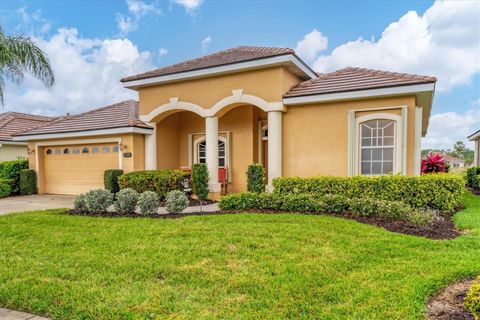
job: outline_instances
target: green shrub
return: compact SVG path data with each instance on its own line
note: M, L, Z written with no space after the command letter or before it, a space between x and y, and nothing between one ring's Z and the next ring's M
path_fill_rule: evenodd
M474 189L480 189L480 167L472 167L467 169L467 186Z
M476 320L480 320L480 276L473 281L471 286L464 301L465 308L473 314Z
M20 190L20 171L24 169L28 169L28 160L22 160L5 161L0 163L0 179L12 179L14 180L11 191L12 194L18 194Z
M207 199L209 191L208 182L209 178L207 166L204 164L199 164L201 163L193 165L192 178L193 179L194 191L198 198L201 202Z
M392 201L380 200L369 198L355 198L350 200L349 205L349 209L353 215L371 217L376 216L388 219L397 220L406 220L409 213L414 210L408 205L402 202L398 201Z
M263 166L260 164L252 164L248 166L247 175L247 190L250 192L261 193L265 191L265 172Z
M174 191L169 192L166 197L166 211L173 214L180 213L186 208L188 207L189 201L187 197L184 192L177 190L172 190Z
M323 211L329 213L342 213L347 210L348 210L349 203L348 202L348 198L342 195L328 194L325 195L318 198L323 202Z
M4 198L10 196L12 188L11 186L13 180L9 179L0 179L0 198Z
M179 170L172 170L168 169L166 170L160 170L138 171L124 174L118 177L118 182L120 189L130 188L136 191L140 194L146 191L151 191L156 193L161 201L164 200L167 193L173 190L183 190L184 188L183 184L185 173Z
M86 198L85 194L80 194L76 196L74 202L74 211L81 213L87 212L88 210L86 206L85 199Z
M421 226L427 226L439 219L442 219L437 213L435 210L427 209L418 209L408 212L406 219L410 222L416 225Z
M96 214L97 213L101 213L106 212L109 206L113 204L113 193L107 190L99 189L91 190L85 193L85 205L87 212Z
M123 170L119 169L109 169L111 170L106 170L104 173L104 185L105 189L115 194L119 192L120 188L118 182L118 177L122 175L124 173Z
M160 202L156 192L150 191L144 191L140 196L137 203L140 209L141 214L146 215L152 215L157 214L157 211L160 205Z
M23 195L29 195L37 193L37 184L36 173L34 170L28 169L24 169L20 171L20 194Z
M451 174L433 174L415 177L411 177L395 175L391 176L367 177L363 176L347 177L314 177L310 178L288 177L283 177L274 179L274 193L282 195L304 193L319 196L323 196L327 194L341 195L350 198L371 198L392 201L402 201L415 208L424 208L428 207L434 209L448 211L452 210L459 205L461 196L464 188L464 181L460 176Z
M319 212L323 211L323 203L311 195L305 194L297 194L295 195L290 195L284 196L282 200L282 204L280 209L283 211L294 212Z
M126 214L130 213L134 213L135 211L139 195L135 190L128 188L127 188L120 190L116 195L116 201L114 204L115 210L120 213Z

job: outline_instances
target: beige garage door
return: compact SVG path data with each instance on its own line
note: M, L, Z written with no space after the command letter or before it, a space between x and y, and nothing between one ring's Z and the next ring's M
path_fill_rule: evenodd
M103 176L105 170L119 168L119 154L118 145L113 144L99 144L45 147L43 151L44 153L44 162L45 192L52 194L61 194L74 195L88 191L92 189L104 188Z

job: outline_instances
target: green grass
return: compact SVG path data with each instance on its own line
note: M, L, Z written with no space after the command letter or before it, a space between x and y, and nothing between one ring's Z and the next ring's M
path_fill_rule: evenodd
M258 215L254 214L192 217L175 220L149 219L110 219L62 215L60 210L16 214L0 217L0 306L27 311L54 318L75 319L213 319L423 319L427 297L450 282L480 274L480 198L467 193L464 198L466 209L454 217L458 226L470 231L457 239L440 241L392 233L379 228L335 217L299 215Z

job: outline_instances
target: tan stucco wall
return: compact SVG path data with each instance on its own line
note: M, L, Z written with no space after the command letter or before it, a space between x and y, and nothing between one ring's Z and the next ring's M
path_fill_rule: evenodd
M107 135L87 137L77 138L70 138L51 140L47 140L29 141L29 149L35 150L36 143L42 144L46 143L57 146L60 143L64 145L73 145L81 147L82 145L89 146L93 145L92 139L119 139L125 148L121 153L132 153L132 157L126 158L122 156L122 169L126 172L136 171L144 169L144 136L140 134L125 134L121 135ZM47 146L38 146L38 160L39 168L36 168L36 153L31 153L28 157L29 163L29 167L37 171L38 179L39 193L45 193L45 166L44 157ZM91 166L91 162L85 161L85 171L89 171L89 167ZM110 142L100 143L101 144L110 145ZM64 165L68 166L68 162ZM77 142L81 142L79 145ZM73 141L76 143L71 143Z
M4 161L17 160L20 156L21 158L25 158L28 156L27 151L27 147L25 144L24 146L20 145L16 145L2 144L0 141L0 162Z
M232 95L232 90L243 89L243 93L260 97L268 102L278 102L282 100L283 94L289 90L291 86L299 82L298 78L285 68L281 67L276 67L261 70L257 70L219 76L165 84L148 87L140 88L139 93L140 115L146 115L156 108L169 102L171 98L178 97L180 101L194 103L206 109L210 108L217 102L224 98Z
M407 175L413 175L414 118L415 96L359 100L306 105L290 106L283 117L283 176L304 176L327 175L344 176L348 174L348 111L372 108L388 108L394 106L408 106L407 164ZM376 110L372 112L387 112L401 115L401 108L394 110ZM362 112L362 116L370 112Z

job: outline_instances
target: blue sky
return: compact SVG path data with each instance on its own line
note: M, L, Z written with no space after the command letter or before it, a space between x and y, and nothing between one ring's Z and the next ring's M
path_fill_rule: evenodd
M155 1L144 0L91 1L3 1L0 5L0 23L6 33L31 35L49 55L57 74L57 86L47 90L31 78L22 86L7 84L6 109L45 114L59 114L84 111L126 98L136 97L134 93L122 88L118 82L120 77L239 45L282 46L294 48L316 71L327 72L349 65L437 76L438 82L429 134L424 140L424 146L447 148L455 141L480 128L480 2L464 1L435 3L431 1L264 1L175 0Z

